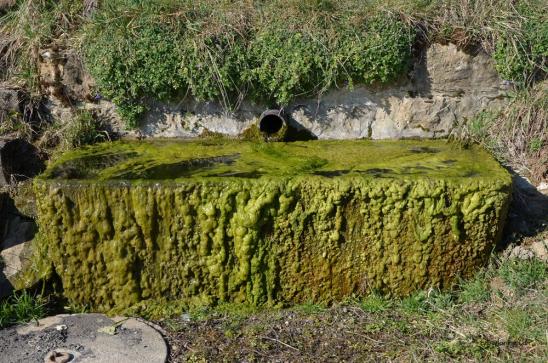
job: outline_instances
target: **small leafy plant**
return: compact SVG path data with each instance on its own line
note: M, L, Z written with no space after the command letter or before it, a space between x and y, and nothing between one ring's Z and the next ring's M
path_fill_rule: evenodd
M146 109L146 101L150 99L169 100L189 94L200 100L218 100L229 110L246 96L265 103L284 105L298 97L317 95L342 82L346 84L388 82L394 79L407 69L415 36L414 30L396 16L383 12L377 15L363 15L365 6L361 5L358 12L323 1L295 5L282 20L278 15L275 2L251 9L245 18L231 17L230 11L224 8L223 2L201 2L196 6L159 1L146 2L118 0L103 6L95 17L84 29L83 51L88 68L96 80L101 94L115 102L121 115L130 126L136 126L140 116ZM325 9L336 9L340 16L330 17Z

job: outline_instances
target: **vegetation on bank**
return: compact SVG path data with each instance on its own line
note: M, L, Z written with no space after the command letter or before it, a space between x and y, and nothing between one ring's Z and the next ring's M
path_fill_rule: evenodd
M343 0L282 0L260 1L241 0L187 1L163 0L117 0L101 2L91 16L84 16L84 1L21 0L17 6L0 18L0 31L4 36L0 43L1 78L22 81L29 87L38 86L37 67L41 49L47 46L77 49L97 82L98 92L118 104L120 113L129 125L135 126L149 99L170 99L189 94L201 100L219 100L229 109L234 109L246 97L281 106L298 97L317 95L332 87L389 82L405 74L419 43L451 41L464 48L475 49L482 48L493 55L501 77L524 87L546 76L548 48L548 24L541 0L522 0L514 2L503 0L476 1L470 0L379 1Z
M348 2L337 5L328 1L306 2L273 1L269 2L227 1L178 2L154 1L150 2L116 1L98 11L92 22L85 27L85 59L103 94L117 103L126 119L133 123L143 106L142 100L148 97L169 98L189 93L198 100L220 100L230 109L245 96L261 101L284 105L299 96L310 96L344 83L367 83L391 81L406 72L414 39L414 30L395 15L387 13L372 16L366 12L368 8L357 3L350 7Z
M453 137L459 142L467 144L472 143L480 144L490 151L499 161L510 166L516 171L526 176L534 183L539 183L548 178L548 80L520 90L511 96L508 104L499 111L483 111L470 120L466 120L453 131Z

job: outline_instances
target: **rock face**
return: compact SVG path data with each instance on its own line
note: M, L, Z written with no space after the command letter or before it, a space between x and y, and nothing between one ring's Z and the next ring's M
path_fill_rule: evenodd
M92 100L92 89L94 84L89 74L84 71L81 59L75 54L71 52L57 49L43 49L40 54L41 58L40 69L39 68L41 85L45 93L54 99L60 100L67 105L73 104L80 101L88 101Z
M298 100L285 109L294 127L308 129L319 139L342 139L365 138L381 139L415 137L446 137L458 123L471 118L480 111L502 106L509 86L500 80L490 56L483 53L471 55L457 49L455 45L433 44L414 65L413 72L407 80L403 80L398 84L382 88L362 87L329 91L320 98ZM214 102L202 103L186 100L176 105L153 103L140 131L147 137L190 137L199 135L204 129L230 135L237 135L254 123L266 107L245 101L234 114L226 113L221 105Z
M0 110L7 112L20 112L20 100L19 91L16 89L0 89Z
M238 141L210 140L188 142L164 141L114 143L72 152L50 167L36 182L39 223L46 226L42 247L62 281L65 295L73 301L104 311L174 299L198 306L220 301L244 302L256 305L336 300L374 290L397 295L406 295L417 289L450 286L457 276L468 276L487 259L502 230L510 194L511 178L485 151L476 148L461 150L441 141L319 141L284 143L250 143Z
M8 295L14 286L17 288L26 288L31 286L27 283L28 279L21 278L26 272L35 268L30 261L32 250L30 242L35 236L37 229L36 223L33 219L20 214L15 206L13 201L7 193L0 193L0 297Z

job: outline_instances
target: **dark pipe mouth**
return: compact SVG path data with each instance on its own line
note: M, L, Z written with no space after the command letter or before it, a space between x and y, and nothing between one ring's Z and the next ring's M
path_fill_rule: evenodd
M263 133L270 135L274 134L280 131L283 127L285 123L285 120L281 114L281 111L277 110L269 110L264 112L261 116L259 123L259 130Z

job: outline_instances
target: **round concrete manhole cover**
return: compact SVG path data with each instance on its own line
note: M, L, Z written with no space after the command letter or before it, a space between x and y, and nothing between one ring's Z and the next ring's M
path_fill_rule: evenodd
M132 318L110 318L100 314L77 314L73 315L59 315L46 318L36 322L0 330L0 362L25 363L127 363L164 363L167 358L167 348L164 340L160 333L145 322Z

